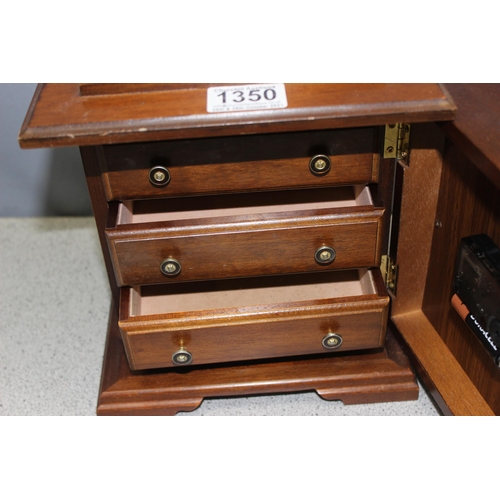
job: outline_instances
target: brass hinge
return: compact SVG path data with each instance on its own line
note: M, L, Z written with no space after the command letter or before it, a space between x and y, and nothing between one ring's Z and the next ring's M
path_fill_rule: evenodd
M398 267L391 257L387 255L383 255L381 259L381 265L380 267L382 275L386 288L394 294L396 293Z
M386 158L407 159L409 148L410 124L399 123L395 124L386 125L385 129L384 146L384 150L383 157Z

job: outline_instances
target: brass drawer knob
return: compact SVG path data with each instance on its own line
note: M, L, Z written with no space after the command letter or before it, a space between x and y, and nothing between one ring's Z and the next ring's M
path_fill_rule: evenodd
M309 166L310 170L314 175L319 176L326 175L330 171L331 167L331 161L329 157L325 155L317 155L310 159Z
M149 180L152 185L156 187L163 187L169 184L171 178L170 173L168 169L162 166L154 166L149 173Z
M315 255L315 259L318 264L322 265L326 265L331 263L335 260L336 254L335 250L333 248L326 246L322 246L316 250Z
M327 349L338 349L342 344L343 340L341 336L339 334L335 333L329 333L324 337L322 341L322 345Z
M186 365L191 363L193 359L193 357L191 353L183 348L181 348L173 354L172 358L172 362L176 365Z
M179 274L181 270L181 266L179 262L176 260L172 258L168 258L161 263L160 268L161 272L166 276L170 277L175 276Z

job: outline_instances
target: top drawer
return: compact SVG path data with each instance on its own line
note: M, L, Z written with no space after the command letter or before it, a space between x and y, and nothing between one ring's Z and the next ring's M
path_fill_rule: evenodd
M103 146L102 175L108 200L118 200L206 194L328 186L378 182L377 127L365 128L240 136L189 140L166 141ZM311 168L311 160L318 155L328 156L324 163Z

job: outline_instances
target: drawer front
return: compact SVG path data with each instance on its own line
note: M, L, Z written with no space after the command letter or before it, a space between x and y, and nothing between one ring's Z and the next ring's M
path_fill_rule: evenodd
M383 209L370 206L357 206L347 208L317 209L238 216L166 221L151 223L125 224L106 230L118 284L128 286L159 283L293 273L380 266L380 238Z
M242 289L219 287L215 292L199 291L198 286L183 290L178 294L174 292L149 292L143 289L164 287L146 287L122 290L120 319L119 324L130 365L134 369L172 367L185 362L193 365L300 355L322 354L381 347L384 343L389 299L382 285L378 270L368 271L361 279L370 283L360 284L361 290L357 295L339 297L334 295L342 289L331 275L345 276L348 272L323 274L314 280L302 285L296 282L291 285L286 283L284 300L278 287L247 289L244 284ZM250 291L262 298L262 303L244 294ZM294 300L293 295L302 286L307 288L296 293L305 300ZM169 304L166 309L178 307L179 311L164 310L163 304ZM185 310L191 305L197 306L197 311ZM244 300L256 304L244 306ZM215 300L211 295L220 295ZM242 303L238 303L241 294Z
M379 156L376 152L376 128L355 129L244 136L104 146L102 150L102 174L108 200L119 200L267 190L368 183L377 181ZM328 156L329 166L321 163L315 168L315 161L310 165L311 159L319 155Z

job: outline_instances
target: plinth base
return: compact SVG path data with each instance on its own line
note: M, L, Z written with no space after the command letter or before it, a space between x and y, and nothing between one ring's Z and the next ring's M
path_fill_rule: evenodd
M130 371L117 324L116 314L112 307L110 317L97 411L97 415L173 415L180 411L192 411L202 403L203 399L212 397L274 394L292 392L315 391L323 398L329 400L341 400L345 404L356 404L416 400L418 396L418 386L408 361L392 334L388 331L385 349L354 354L340 353L332 355L289 358L277 361L246 362L169 370Z

